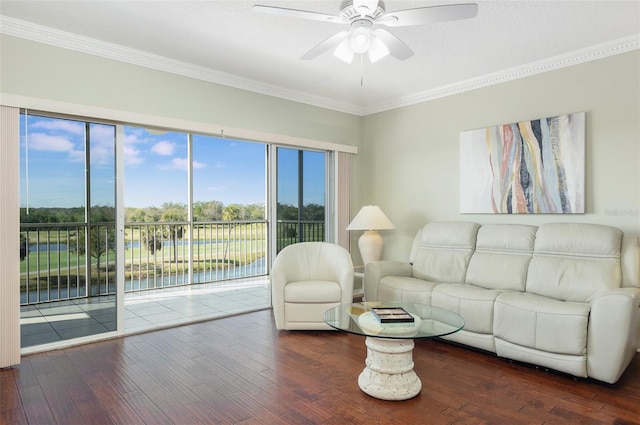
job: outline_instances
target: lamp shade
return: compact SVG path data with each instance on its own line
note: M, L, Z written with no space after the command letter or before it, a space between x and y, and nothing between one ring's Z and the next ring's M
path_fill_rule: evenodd
M377 230L394 229L394 226L378 206L370 205L366 206L363 206L356 216L353 219L346 229L349 230Z

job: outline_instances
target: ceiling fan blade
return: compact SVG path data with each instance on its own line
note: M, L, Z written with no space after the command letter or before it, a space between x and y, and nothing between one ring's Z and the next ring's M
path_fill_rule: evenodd
M341 17L337 16L314 12L270 6L260 5L254 5L252 10L259 12L282 16L292 17L325 22L343 23L345 22Z
M323 53L336 47L346 39L349 35L349 31L345 30L338 33L326 39L305 53L301 58L303 60L308 60L313 59Z
M375 36L379 38L387 47L389 51L389 54L400 60L405 60L409 58L414 55L414 52L402 41L394 35L387 31L383 29L375 29L374 32Z
M353 0L353 6L356 11L363 17L372 14L376 9L378 5L378 0Z
M473 2L468 4L463 4L447 5L426 7L389 12L375 22L391 27L400 26L408 26L437 23L442 22L472 18L476 16L478 11L478 5Z

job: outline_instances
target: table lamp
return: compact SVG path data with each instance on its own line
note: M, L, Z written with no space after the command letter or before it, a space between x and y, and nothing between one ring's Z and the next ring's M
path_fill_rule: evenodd
M382 259L383 243L383 238L376 230L394 229L394 226L378 206L369 205L363 206L347 227L346 230L365 230L358 240L358 245L361 256L365 265L372 261L376 261Z

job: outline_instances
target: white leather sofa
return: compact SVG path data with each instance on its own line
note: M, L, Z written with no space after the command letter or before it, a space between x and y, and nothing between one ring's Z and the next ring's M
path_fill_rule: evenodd
M323 321L323 315L326 310L341 304L350 304L353 300L353 288L354 270L350 254L346 249L336 244L325 242L301 242L284 247L277 256L271 269L271 284L273 313L277 329L294 330L334 330Z
M640 287L638 269L638 236L624 237L619 229L597 224L553 223L536 226L510 224L484 225L468 222L437 222L428 224L417 232L408 262L380 261L367 264L365 269L364 292L366 301L402 300L431 305L455 311L466 319L463 330L444 338L495 353L499 356L533 364L575 375L612 383L618 380L637 351L640 338Z

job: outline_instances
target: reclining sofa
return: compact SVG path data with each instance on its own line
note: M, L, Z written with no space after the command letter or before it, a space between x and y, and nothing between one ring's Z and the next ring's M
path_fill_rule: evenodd
M553 223L537 226L510 224L480 224L469 222L434 222L426 225L417 232L408 262L380 261L368 263L365 268L364 293L366 301L405 301L430 305L454 311L465 319L465 327L459 332L443 338L491 352L499 356L609 383L616 383L637 351L640 338L640 294L638 268L638 236L623 237L622 231L613 227L595 224Z

